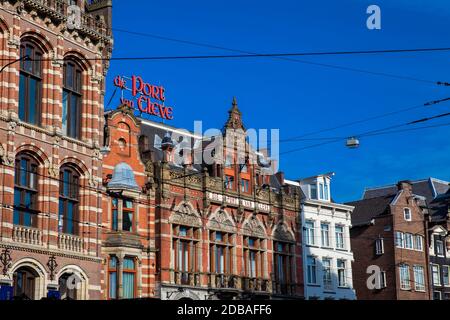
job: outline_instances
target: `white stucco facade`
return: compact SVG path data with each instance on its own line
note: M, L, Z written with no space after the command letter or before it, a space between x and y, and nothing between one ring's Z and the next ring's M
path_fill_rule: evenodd
M302 189L302 205L299 213L301 218L303 239L302 244L304 279L304 293L306 299L329 299L338 300L343 299L352 300L356 299L355 290L353 289L352 264L354 260L350 240L351 215L353 207L332 202L330 182L333 174L327 174L300 180L299 182L287 181L285 182Z

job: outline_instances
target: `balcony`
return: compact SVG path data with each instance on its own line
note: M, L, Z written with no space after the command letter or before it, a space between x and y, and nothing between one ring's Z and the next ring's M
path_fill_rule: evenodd
M172 271L173 273L173 280L176 285L196 286L200 286L200 274L198 273L188 272L176 271Z
M24 3L29 6L38 11L50 16L52 18L59 21L65 21L67 14L67 9L68 5L66 0L24 0ZM94 36L97 38L111 38L111 32L104 23L97 20L91 15L83 12L81 18L81 31L89 35Z
M35 245L39 245L38 246L42 245L42 234L41 230L38 229L21 226L14 226L13 228L13 232L12 237L13 241L20 243Z
M239 289L238 278L238 277L234 275L218 274L211 273L209 276L209 285L211 288L222 289Z
M270 289L269 280L260 278L251 278L246 277L242 278L242 288L244 291L255 292L270 292Z
M285 295L290 295L288 296L296 295L296 285L291 283L283 283L275 281L273 284L273 292L274 294Z
M68 251L80 253L83 252L83 240L77 236L65 234L62 234L58 235L58 248L64 251Z

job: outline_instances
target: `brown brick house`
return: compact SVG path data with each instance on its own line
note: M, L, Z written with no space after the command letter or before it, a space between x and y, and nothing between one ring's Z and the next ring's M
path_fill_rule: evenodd
M355 260L353 267L354 285L358 299L367 300L377 299L398 300L429 300L431 292L428 280L429 276L427 246L427 211L423 210L425 206L424 197L413 194L412 185L409 181L402 181L397 184L396 188L391 188L387 191L365 196L363 200L347 203L355 207L352 217L351 242ZM369 274L367 269L372 266L378 267L375 279L372 283L376 284L375 288L369 287L367 282L373 271Z

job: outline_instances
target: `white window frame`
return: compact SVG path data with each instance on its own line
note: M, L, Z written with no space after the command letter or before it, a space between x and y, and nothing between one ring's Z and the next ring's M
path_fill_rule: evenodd
M336 225L335 228L335 233L336 249L343 250L347 249L346 248L345 239L345 226L343 225ZM342 232L339 232L340 237L338 234L337 228L342 228ZM339 245L342 244L342 246Z
M304 231L305 233L305 245L312 246L316 245L315 244L315 221L313 220L306 220L305 223ZM312 228L310 228L306 226L308 223L312 224Z
M321 225L320 229L321 233L321 246L326 248L330 248L331 246L330 235L330 231L331 227L329 223L325 222L322 222ZM328 228L326 232L327 233L326 238L324 237L324 233L323 226L327 226ZM325 245L324 240L326 239L326 240L327 243Z
M321 200L325 200L325 190L324 183L320 182L319 185L319 193L318 198Z
M436 255L442 257L444 257L445 254L444 249L444 242L441 240L435 240ZM442 248L441 253L437 252L439 251L438 248ZM440 242L441 246L439 244Z
M423 266L415 265L414 267L413 265L414 279L414 285L415 291L424 292L425 292L425 271ZM421 282L417 282L419 275L421 279Z
M403 232L398 231L397 230L395 234L396 239L395 240L397 249L398 248L405 248L405 236ZM400 237L400 238L398 237L399 235Z
M419 235L415 235L414 240L414 249L418 251L423 251L423 236ZM420 246L418 245L419 243L420 245Z
M324 288L325 291L329 291L333 290L333 266L332 268L333 261L331 258L325 257L323 258L322 259L322 272L323 278L322 280ZM329 262L329 266L325 267L325 262L326 260L328 264ZM328 273L329 275L329 279L325 277ZM326 272L328 269L329 273Z
M441 277L440 266L436 264L432 264L431 267L431 271L432 281L433 285L437 286L441 286L442 285L441 281ZM435 281L435 274L438 276L437 281ZM436 273L434 271L434 267L438 268Z
M380 282L380 288L378 289L383 289L387 287L387 284L386 271L381 271L379 275L380 279L379 278Z
M442 268L442 273L443 285L447 287L450 287L450 266L448 265L443 265ZM447 270L447 281L444 276L444 273L445 275L444 270Z
M440 291L434 291L433 294L433 300L442 300L442 292ZM434 294L437 293L439 294L439 299L434 299Z
M384 239L380 237L381 238L376 239L375 242L375 251L376 255L383 255L384 253Z
M404 208L403 212L404 220L407 221L412 221L412 213L410 208ZM407 218L407 217L407 212L409 216L409 218Z
M343 259L337 259L336 262L337 269L337 273L338 287L341 288L346 288L348 287L347 276L347 262ZM340 283L340 272L343 272L343 283ZM343 268L339 266L340 261L341 262L343 262Z
M409 233L405 233L404 240L405 238L404 244L405 242L405 248L408 249L413 250L414 248L414 238L413 234ZM408 244L408 239L410 239L410 241Z
M318 200L319 198L319 189L316 183L315 184L311 184L309 185L310 193L310 198L314 200ZM313 189L315 193L314 197L313 195Z
M315 256L307 256L307 284L310 285L316 285L318 284L317 269L317 257ZM310 277L312 280L312 271L314 271L314 274L315 282L310 282ZM314 264L309 264L308 262L309 258L312 258L314 262ZM310 271L311 269L311 273ZM311 274L311 278L310 276Z
M400 288L402 290L408 291L411 290L411 278L409 265L405 264L401 264L399 267ZM406 276L405 280L404 277L404 276Z

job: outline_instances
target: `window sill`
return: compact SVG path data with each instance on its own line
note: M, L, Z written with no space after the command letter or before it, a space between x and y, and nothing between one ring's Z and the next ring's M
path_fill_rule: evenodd
M308 283L307 286L320 288L322 286L320 284Z

